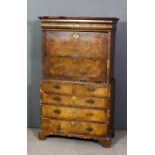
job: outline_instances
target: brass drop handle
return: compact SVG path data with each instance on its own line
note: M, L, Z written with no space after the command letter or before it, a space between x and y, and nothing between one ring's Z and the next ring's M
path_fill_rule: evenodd
M56 89L60 89L60 87L61 86L57 85L52 86Z
M94 104L96 102L94 100L90 99L86 101L86 102L90 104Z
M95 88L91 87L88 87L87 90L92 92L95 91Z
M61 125L59 124L56 129L57 132L59 133L61 130Z
M61 110L60 109L56 109L54 110L53 110L55 114L60 114L61 112Z
M93 128L89 127L85 129L87 130L86 131L90 132L93 131Z
M60 101L61 99L61 98L57 96L53 98L55 101Z
M93 116L95 114L91 113L86 113L87 116Z

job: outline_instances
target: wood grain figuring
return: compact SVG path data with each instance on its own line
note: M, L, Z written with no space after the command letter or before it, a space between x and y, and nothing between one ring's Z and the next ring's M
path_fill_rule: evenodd
M110 95L110 85L97 84L87 83L68 82L45 81L41 81L40 88L41 88L41 92L51 93L62 94L79 95L91 96L96 97L109 97Z
M73 92L72 84L64 84L56 82L47 83L41 82L40 86L41 90L42 91L46 92L59 93L72 94Z
M94 58L102 58L107 59L108 47L108 37L107 33L89 32L61 32L45 31L46 49L46 54L49 53L49 55L56 56L64 56L73 57ZM77 39L73 37L75 34L79 35L79 39L78 37Z
M95 123L91 123L75 121L65 121L53 119L46 119L42 118L41 121L41 130L43 130L50 133L54 133L61 134L59 133L69 134L67 133L74 134L81 134L85 135L100 136L105 136L107 133L107 125L103 123L101 124ZM90 130L91 128L91 132Z
M108 97L110 94L109 95L110 87L97 87L88 85L84 86L79 85L75 85L75 94L80 95L84 94L89 96L104 97Z
M65 23L50 22L50 21L47 23L42 22L42 25L41 25L43 29L53 29L53 30L57 29L61 30L62 29L73 29L71 30L76 29L80 30L84 30L88 31L86 30L98 31L96 30L101 31L110 30L112 29L112 25L108 24L110 25L104 24L91 24L87 23L83 24L83 23L81 24L80 22L80 26L76 28L74 25L78 23L66 23L64 24Z
M111 142L111 138L114 134L113 124L114 116L114 74L114 49L116 25L119 19L107 17L75 17L53 16L41 16L40 19L42 31L42 73L43 77L40 83L40 131L38 136L40 140L44 140L49 135L55 135L73 137L98 140L102 145L104 147L110 147Z
M59 106L46 105L42 105L41 108L41 115L48 118L52 118L67 119L74 119L82 121L93 121L104 122L108 121L108 115L106 110L87 109L76 108L72 108Z
M108 108L110 106L109 99L107 98L88 97L86 96L76 96L76 98L73 102L72 96L73 98L73 95L64 95L56 94L44 93L42 92L40 97L42 105L43 104L60 105L76 107L80 107L95 108Z
M44 66L44 78L47 78L67 80L69 78L73 80L102 81L106 81L107 73L107 61L102 61L107 59L108 51L108 37L107 33L84 32L75 33L73 32L57 32L45 31L45 38L46 42L45 47ZM78 35L80 37L77 39L73 38L74 34Z
M76 78L80 80L84 80L91 81L88 79L93 79L97 81L105 81L106 79L106 77L107 65L100 60L83 59L65 58L57 58L59 57L49 59L49 56L47 60L44 60L47 62L44 67L45 69L44 74L45 72L45 77L56 79L60 79L64 76L72 78L73 77L78 77ZM55 74L56 76L57 74L58 78L56 78ZM63 80L67 80L69 78L67 78ZM48 62L49 61L51 62Z

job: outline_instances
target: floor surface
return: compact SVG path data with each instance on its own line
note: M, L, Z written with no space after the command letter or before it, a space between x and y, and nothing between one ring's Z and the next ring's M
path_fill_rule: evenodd
M109 148L103 148L98 141L86 140L70 138L56 137L50 137L43 141L38 140L38 129L30 129L29 127L27 134L27 140L28 146L27 155L126 155L127 153L127 132L123 130L121 131L117 131L115 132L115 136L112 140L112 146Z

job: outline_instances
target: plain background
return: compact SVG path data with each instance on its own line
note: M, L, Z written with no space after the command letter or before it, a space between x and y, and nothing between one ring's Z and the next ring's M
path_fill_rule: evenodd
M128 0L128 33L127 37L128 45L127 47L128 51L128 64L127 62L128 70L128 108L128 140L127 144L128 146L128 154L139 154L144 155L148 154L150 155L155 154L154 144L155 134L151 131L155 131L155 125L154 121L155 115L155 106L154 102L155 90L154 92L155 84L155 74L154 70L155 62L155 51L154 40L155 28L154 30L155 23L154 16L155 12L154 5L154 1L150 0L146 1L142 1ZM3 144L0 150L0 154L11 155L9 154L23 155L27 155L27 115L27 62L27 0L16 0L14 1L1 1L0 10L1 17L0 32L1 35L0 40L1 43L0 48L1 53L0 62L0 66L1 74L0 78L1 84L0 94L1 102L0 121L2 125L0 129L1 137Z
M127 55L126 57L127 51L127 31L126 33L127 25L127 7L126 0L66 0L28 0L28 7L27 5L28 10L27 43L27 48L28 52L27 55L27 75L28 73L27 82L28 86L27 93L27 97L28 108L27 113L28 117L27 121L28 127L39 127L39 84L41 77L41 32L39 20L36 18L39 16L88 16L104 17L104 16L120 18L118 25L116 36L115 62L115 68L116 90L115 115L115 129L127 129L127 89L126 85L127 75L126 71L127 65Z

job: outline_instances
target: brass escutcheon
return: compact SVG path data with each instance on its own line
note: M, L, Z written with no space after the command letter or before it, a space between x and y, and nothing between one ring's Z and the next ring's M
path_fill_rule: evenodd
M71 108L72 112L76 112L76 108Z
M72 101L75 101L76 100L76 96L72 96Z
M78 39L80 37L79 34L75 33L74 32L73 37L74 39Z
M71 121L70 124L72 127L76 126L76 122L75 121Z

